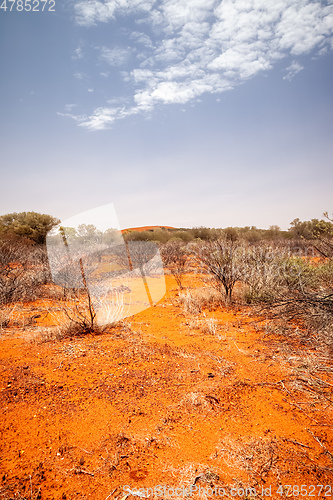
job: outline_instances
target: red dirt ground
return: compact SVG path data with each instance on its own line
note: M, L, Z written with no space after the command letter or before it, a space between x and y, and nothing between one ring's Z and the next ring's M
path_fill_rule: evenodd
M1 430L0 499L97 499L173 498L172 489L164 491L162 496L139 489L163 485L169 488L192 487L193 498L207 498L208 487L218 489L229 498L284 498L298 496L296 485L303 486L303 497L329 498L333 495L332 400L333 381L331 360L292 330L288 336L274 328L267 322L258 324L244 306L240 309L221 307L212 312L205 308L195 314L187 312L183 305L186 292L200 297L202 284L196 276L186 276L185 292L179 292L172 277L167 275L167 294L161 302L100 335L42 341L42 327L49 324L47 310L56 303L41 301L22 309L20 315L36 316L24 330L18 327L0 331L1 380L0 385ZM256 489L246 493L248 487Z

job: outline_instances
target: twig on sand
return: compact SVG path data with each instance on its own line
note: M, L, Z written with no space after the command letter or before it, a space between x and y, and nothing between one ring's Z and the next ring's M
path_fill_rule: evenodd
M95 474L89 471L87 471L79 467L71 469L70 468L69 472L72 471L76 474L86 474L91 476L95 476L93 475Z
M313 448L309 446L296 441L288 438L283 438L283 441L291 442L292 443L300 446L303 447L311 449Z
M109 495L104 499L107 500L111 497L111 496L117 489L116 487L115 489L111 491Z
M310 429L306 429L308 432L317 442L325 451L326 454L329 455L330 458L333 459L333 455L332 454L326 447L319 439L318 437L314 435L314 434Z
M321 442L313 433L310 429L306 429L318 443L322 448L326 448L325 447Z
M77 446L77 448L84 452L88 454L92 454L92 452L90 452L82 448Z
M309 418L318 424L320 423L315 419L306 413L298 404L294 402L290 402L286 400L285 401L289 403L287 404L293 405L295 406ZM292 395L288 389L285 386L283 382L281 382L281 384L285 391L292 397Z
M322 378L315 377L314 375L310 375L310 377L315 379L319 381L323 384L333 387L333 384L330 383L321 379Z

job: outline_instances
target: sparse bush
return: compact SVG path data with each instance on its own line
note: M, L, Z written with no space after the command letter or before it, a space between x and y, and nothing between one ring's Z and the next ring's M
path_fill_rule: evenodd
M251 247L246 254L246 272L244 276L244 283L249 286L245 291L244 296L247 303L265 303L269 304L273 302L282 285L283 280L282 267L283 252L274 250L271 246L262 243ZM285 253L285 258L288 256Z
M222 234L223 231L220 229L215 229L204 227L200 226L202 227L196 227L192 229L193 238L202 240L206 241L215 240L219 238Z
M170 271L174 277L180 289L183 289L183 278L186 271L186 265L188 258L188 253L186 248L182 242L176 241L171 241L160 247L160 251L163 263Z
M183 305L183 309L186 314L191 314L195 315L199 314L202 310L201 299L196 296L192 294L188 291L184 292L179 295L179 302Z
M21 300L32 300L36 298L40 284L45 281L45 272L43 262L42 262L37 248L22 245L17 241L0 241L0 304L6 304Z
M243 243L227 240L219 240L203 243L196 246L195 251L195 255L198 262L202 267L203 271L207 273L208 279L211 285L218 290L221 294L225 293L226 301L229 302L232 300L232 293L236 282L244 279L247 270L246 263L246 248Z
M327 258L333 258L333 220L329 217L327 212L325 212L324 215L328 221L319 221L316 225L313 232L316 238L316 242L314 244L315 247L321 255Z
M39 331L39 335L34 339L41 343L48 342L61 341L61 340L80 336L85 335L88 333L94 334L94 335L103 333L110 325L100 327L96 325L91 329L87 330L85 329L79 324L70 320L69 320L59 325L50 328L46 328Z
M239 233L237 228L232 227L228 227L223 230L223 231L225 238L228 241L234 242L238 240L239 238Z
M8 326L10 322L10 316L7 312L6 310L0 310L0 331L6 329Z
M282 317L287 320L301 319L308 328L319 338L328 345L333 346L333 267L332 260L326 263L315 266L313 266L303 259L292 257L279 260L279 266L275 271L276 278L268 290L270 293L269 300L265 302L263 297L259 296L257 302L263 305L266 314L275 317Z
M201 327L201 331L204 333L211 335L215 335L217 331L217 320L213 318L205 318L202 322Z

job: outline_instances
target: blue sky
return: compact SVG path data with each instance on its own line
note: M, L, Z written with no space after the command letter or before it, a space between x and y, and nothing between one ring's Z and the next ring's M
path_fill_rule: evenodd
M285 229L295 217L305 220L321 217L324 211L333 212L333 91L333 2L298 0L75 0L68 2L55 0L54 12L49 11L50 3L41 11L18 11L11 1L0 10L1 72L0 86L1 180L0 213L34 211L51 214L62 219L98 206L113 203L121 226L156 225L221 227L254 225L265 228L274 223ZM29 9L29 0L23 6Z

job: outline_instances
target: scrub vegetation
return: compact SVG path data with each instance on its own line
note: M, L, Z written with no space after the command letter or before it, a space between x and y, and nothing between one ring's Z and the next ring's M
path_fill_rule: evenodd
M322 220L292 221L289 231L281 231L276 225L265 231L254 227L217 229L207 228L180 229L162 228L127 230L122 235L133 250L135 264L143 266L141 241L157 241L164 266L167 294L158 304L124 320L111 322L103 327L97 327L88 291L57 285L52 282L45 243L46 233L60 221L50 216L30 212L0 216L0 356L1 458L0 499L14 499L137 498L139 489L163 485L192 488L193 498L199 498L198 488L224 488L227 495L234 487L259 498L263 488L271 488L273 498L290 496L284 485L329 485L316 496L328 496L333 474L333 364L333 221L327 212ZM108 264L102 253L95 262L104 269ZM131 492L123 491L123 485L129 485Z

